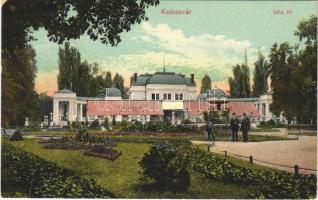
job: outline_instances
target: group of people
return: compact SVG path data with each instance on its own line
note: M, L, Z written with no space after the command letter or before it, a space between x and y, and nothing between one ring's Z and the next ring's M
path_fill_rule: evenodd
M238 118L236 114L237 113L232 113L232 116L230 120L230 126L232 137L231 136L231 141L234 142L238 141L238 133L240 129L242 131L243 141L244 142L248 142L248 133L250 129L250 120L247 116L246 113L243 113L243 115L241 119ZM215 136L213 132L213 125L211 121L207 121L206 124L206 130L208 134L208 141L212 141L211 140L215 141Z
M231 141L234 142L238 141L238 133L239 129L241 129L243 138L243 142L248 142L248 133L250 129L250 120L247 116L246 113L243 113L243 115L242 119L239 119L236 115L236 113L232 113L232 117L230 121L230 127L232 135ZM241 123L241 128L240 126Z

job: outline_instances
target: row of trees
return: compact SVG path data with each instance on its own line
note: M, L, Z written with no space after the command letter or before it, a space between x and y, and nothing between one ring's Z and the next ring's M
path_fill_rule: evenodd
M286 42L279 44L275 43L270 50L269 59L268 63L264 56L259 52L258 60L254 63L255 67L253 82L252 93L250 90L250 80L249 69L246 64L236 65L233 69L233 78L229 78L230 94L233 97L243 97L258 96L268 91L268 77L270 77L271 83L271 87L273 94L273 102L270 107L271 112L278 116L282 113L288 120L297 119L297 123L316 123L317 89L317 34L316 30L317 24L317 16L311 16L308 20L304 20L299 23L295 35L299 37L299 44L293 46ZM305 46L300 50L298 46Z
M64 47L59 49L59 63L58 86L59 90L62 89L69 89L75 92L78 96L82 96L95 97L106 92L104 90L105 88L114 87L119 88L124 98L125 95L124 79L120 74L116 73L113 79L110 71L102 72L99 68L97 63L90 64L85 60L83 63L81 60L81 55L77 48L71 46L67 41Z
M2 101L1 120L2 126L8 127L14 125L23 125L26 117L28 117L33 120L37 119L38 120L42 119L44 115L50 116L48 115L52 110L52 98L46 95L46 93L39 94L34 91L36 73L37 69L36 64L36 54L34 49L30 46L23 49L15 50L13 55L9 57L4 57L2 60L2 85L1 83L2 95L1 93Z
M312 15L309 19L301 21L298 26L295 35L299 37L299 43L293 46L287 42L279 44L275 43L270 51L268 62L259 50L258 59L254 64L255 67L253 79L253 86L250 85L250 73L246 60L244 64L233 66L233 76L228 79L230 90L230 96L239 98L246 97L258 97L268 91L268 77L271 81L271 89L273 93L273 102L270 107L271 112L278 116L282 113L289 121L296 118L298 123L316 123L317 117L316 108L317 110L317 33L316 29L317 25L317 17ZM201 93L211 88L211 78L206 74L201 81ZM300 49L301 45L305 48Z
M271 65L270 73L272 92L273 90L273 102L270 107L271 111L276 115L283 111L285 117L290 120L291 119L296 118L298 123L316 123L317 117L317 29L317 17L311 15L310 19L301 21L298 26L295 35L299 37L300 45L292 46L287 42L280 44L275 43L271 49L271 52L269 56ZM299 46L303 46L305 47L299 51Z

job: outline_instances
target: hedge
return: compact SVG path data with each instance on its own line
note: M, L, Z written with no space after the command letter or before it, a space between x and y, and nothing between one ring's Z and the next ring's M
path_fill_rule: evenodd
M61 168L55 164L32 154L28 153L9 144L4 143L2 146L1 158L2 164L2 176L6 178L5 182L2 178L2 192L3 196L7 191L13 190L7 186L14 186L21 189L23 194L27 197L36 198L110 198L115 196L96 184L93 180L82 179L69 170ZM15 197L17 192L9 197Z
M172 145L167 142L160 142L155 144L152 149L153 151L157 150L164 151L161 149L165 148L164 152L170 151L175 153L176 159L184 165L206 176L206 177L224 182L258 186L259 190L246 198L261 198L274 199L278 198L291 199L299 198L303 199L314 198L316 197L316 182L317 180L316 175L295 175L285 172L270 171L251 169L244 167L237 166L226 160L210 154L199 149L192 148L191 145L184 143L175 143Z

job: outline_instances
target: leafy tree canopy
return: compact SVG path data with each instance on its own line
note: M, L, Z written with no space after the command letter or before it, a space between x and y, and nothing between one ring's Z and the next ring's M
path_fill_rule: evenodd
M159 0L91 0L87 1L65 0L32 0L31 2L26 0L9 0L2 6L2 39L2 54L7 55L12 54L15 48L24 48L30 40L34 39L31 35L32 31L44 28L48 31L47 37L52 41L62 44L65 40L78 39L81 35L86 34L94 41L98 39L105 44L109 44L113 46L117 45L121 40L119 34L125 31L129 31L132 24L139 23L143 20L148 20L145 13L146 8L159 4Z

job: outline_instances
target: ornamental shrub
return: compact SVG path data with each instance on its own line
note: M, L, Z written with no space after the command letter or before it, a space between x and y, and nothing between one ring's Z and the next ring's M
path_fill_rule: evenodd
M96 119L95 120L91 122L90 127L92 129L98 129L100 125L99 121L100 120Z
M20 130L18 130L14 132L10 139L12 141L18 141L23 140L22 131Z
M192 148L191 145L185 143L169 142L169 144L162 145L161 143L156 143L153 148L159 151L153 156L158 156L161 160L152 167L150 172L144 171L148 174L159 176L155 171L160 169L159 167L153 168L160 165L161 161L165 161L165 159L178 161L178 166L188 166L193 170L204 175L208 178L220 181L248 185L253 185L259 189L246 198L286 199L302 199L315 198L316 196L317 179L316 175L298 175L296 176L290 173L285 172L281 172L258 170L237 166L226 160L210 154L199 149ZM150 159L156 160L156 158L154 157ZM166 152L170 152L170 154L166 154ZM149 158L148 162L152 162ZM167 156L163 158L162 156Z
M145 155L141 161L140 164L143 169L143 180L149 180L154 181L154 185L159 189L164 189L174 191L187 191L190 184L190 175L186 167L179 161L181 160L176 159L177 150L174 143L168 142L161 142L151 147L150 151L147 153Z
M106 117L103 122L102 125L103 126L107 129L109 128L109 121L107 117Z

